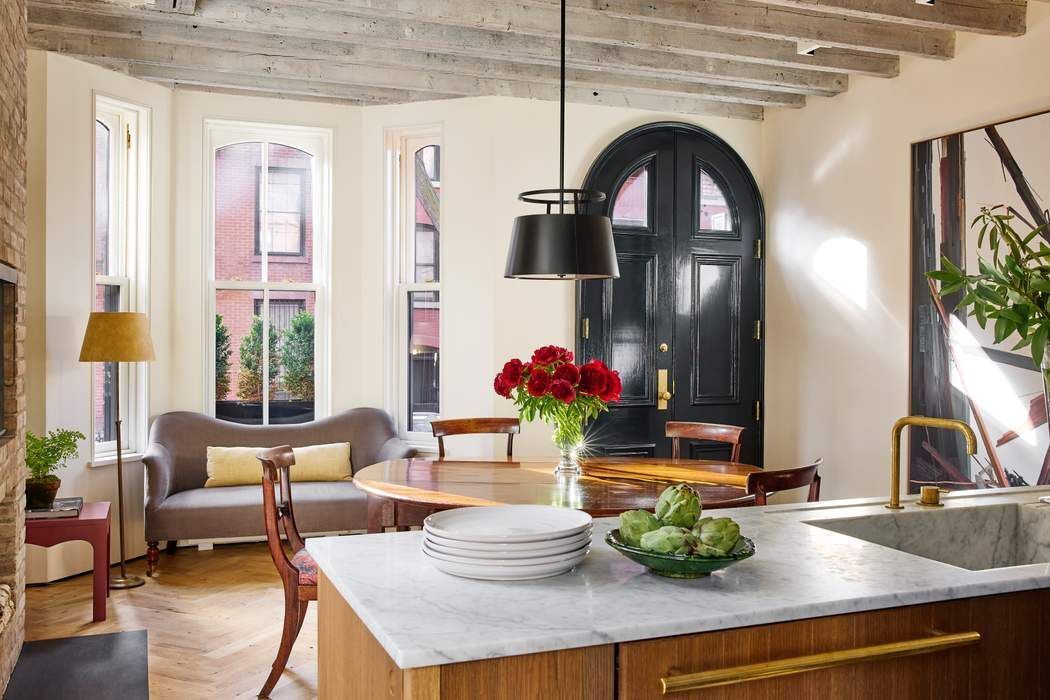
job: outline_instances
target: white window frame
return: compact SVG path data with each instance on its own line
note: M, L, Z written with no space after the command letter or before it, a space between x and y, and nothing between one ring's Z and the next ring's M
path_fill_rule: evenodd
M147 312L149 307L148 284L151 199L151 109L93 91L93 115L90 123L92 183L94 188L96 169L96 122L101 122L110 129L110 197L109 236L111 268L108 275L95 272L95 241L96 197L92 195L91 242L91 299L94 300L98 284L116 286L120 289L120 311ZM148 409L148 368L146 363L118 363L120 394L118 398L124 430L122 445L124 455L131 455L141 450L146 436ZM116 440L98 443L93 440L97 427L94 422L95 394L93 362L90 377L92 465L102 466L116 460Z
M442 289L444 245L439 244L438 256L439 282L414 283L415 188L414 183L414 153L423 146L439 145L439 171L444 178L445 171L442 125L428 125L417 127L386 130L384 140L386 182L384 204L386 243L387 292L385 302L386 329L384 341L386 362L385 375L385 408L395 418L401 438L418 449L436 452L436 441L431 432L411 431L411 418L408 414L408 356L410 339L408 325L408 293L415 291L433 291L438 293L442 311L446 302ZM439 361L439 417L444 403L441 387L445 387L445 363ZM440 346L445 347L445 325L442 321L439 326ZM442 206L447 188L442 187ZM439 218L438 230L442 232L442 223Z
M324 128L236 121L205 118L204 160L205 176L204 191L204 276L206 283L203 326L205 368L204 375L204 413L215 416L215 297L218 290L239 290L263 292L263 348L263 424L269 424L269 294L276 291L300 291L314 293L315 336L314 365L314 419L326 417L330 414L331 385L329 367L330 345L330 314L329 310L332 164L332 130ZM267 187L259 187L261 267L263 281L215 280L215 156L220 147L247 142L271 143L293 147L311 155L311 205L313 209L313 256L312 283L268 282L268 242L265 201ZM268 168L268 147L262 147L262 173Z

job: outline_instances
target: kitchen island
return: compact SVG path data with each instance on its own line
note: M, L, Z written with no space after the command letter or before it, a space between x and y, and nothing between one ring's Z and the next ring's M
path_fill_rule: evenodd
M306 546L319 565L319 690L321 698L645 698L673 691L677 697L886 697L1038 697L1048 688L1050 633L1050 540L1041 526L1050 523L1050 506L1036 502L1050 490L1009 489L952 495L940 510L885 511L878 499L724 510L756 544L757 556L701 580L659 578L618 554L602 541L616 519L596 519L592 549L586 561L570 574L535 581L491 582L460 579L437 571L420 553L420 532L310 539ZM1048 544L1019 554L1031 538ZM794 670L770 678L776 663ZM1026 538L1020 528L1032 529L1038 537Z

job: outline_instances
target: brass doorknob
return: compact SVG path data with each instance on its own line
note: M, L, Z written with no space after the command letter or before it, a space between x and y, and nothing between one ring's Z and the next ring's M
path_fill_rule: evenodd
M659 352L664 353L668 352L669 348L668 344L666 343L660 343L658 347Z
M668 391L660 392L659 399L664 401L668 401L672 398L672 394Z

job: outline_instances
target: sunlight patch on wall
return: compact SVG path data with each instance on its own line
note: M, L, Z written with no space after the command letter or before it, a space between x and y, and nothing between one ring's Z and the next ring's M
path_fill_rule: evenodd
M854 239L846 237L833 237L818 246L813 257L812 268L817 278L824 282L840 297L862 310L866 310L868 303L868 250L866 245Z

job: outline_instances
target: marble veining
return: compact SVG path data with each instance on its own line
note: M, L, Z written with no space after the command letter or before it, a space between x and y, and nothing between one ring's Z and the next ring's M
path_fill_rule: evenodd
M602 537L617 524L615 519L596 519L592 549L586 560L570 574L536 581L512 582L473 581L444 574L429 564L420 551L421 532L308 539L307 547L323 571L392 658L402 669L745 626L1050 586L1050 564L970 570L903 551L853 537L814 524L886 513L876 501L852 501L841 504L719 511L738 520L744 533L756 542L757 556L703 579L683 581L654 576L605 545ZM1032 527L1023 547L1039 547L1050 554L1050 519L1028 506L1041 493L1014 491L949 500L938 522L953 509L965 510L970 534L980 525L1006 531ZM1020 540L1003 535L975 544L987 562L1017 561ZM909 530L899 542L916 543L925 529L949 531L931 519L884 524L879 531ZM926 511L905 510L899 516L922 516ZM1032 523L1023 525L1026 507Z

